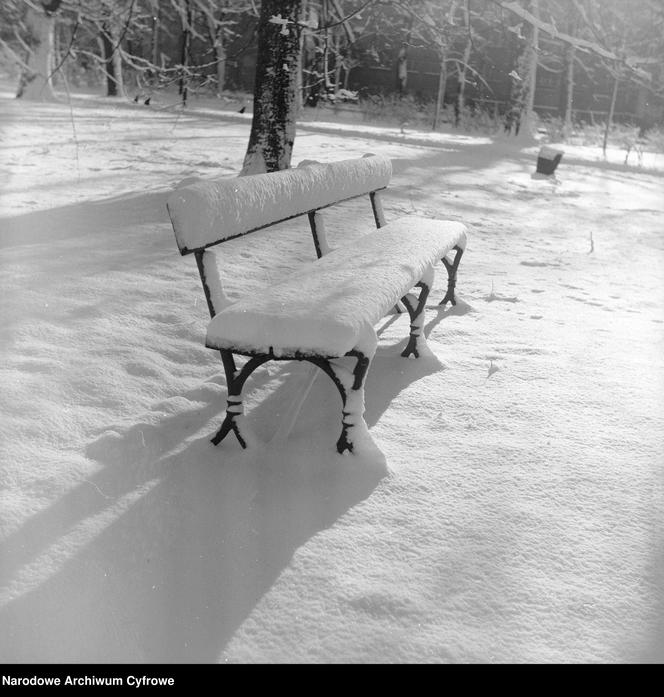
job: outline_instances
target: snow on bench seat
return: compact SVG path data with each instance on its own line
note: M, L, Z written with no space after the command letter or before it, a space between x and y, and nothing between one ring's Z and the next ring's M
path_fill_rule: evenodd
M308 263L284 280L264 290L245 297L222 310L212 320L208 328L206 345L211 348L266 353L272 351L276 356L300 353L331 357L342 356L353 349L375 345L375 324L412 288L430 272L431 267L455 246L464 249L466 242L465 226L461 223L410 216L389 223L375 232L363 236L349 246L336 249L315 262Z

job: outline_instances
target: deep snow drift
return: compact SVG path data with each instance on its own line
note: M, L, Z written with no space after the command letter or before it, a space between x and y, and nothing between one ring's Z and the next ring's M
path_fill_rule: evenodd
M457 308L427 311L425 330L433 357L402 360L408 318L389 316L379 326L380 344L367 382L365 415L376 450L360 457L336 456L340 397L326 376L318 376L287 439L281 425L307 383L307 366L272 363L250 382L248 418L263 444L244 453L231 438L215 449L208 441L225 413L225 387L219 355L204 347L208 316L194 261L179 255L165 207L166 196L182 178L238 173L248 137L249 119L87 100L61 105L20 104L4 93L1 100L0 297L0 478L0 659L6 662L123 661L335 662L610 661L664 660L664 324L663 155L645 156L643 170L622 167L619 151L602 163L595 152L565 146L558 182L533 179L537 148L467 135L412 133L362 126L306 124L298 129L294 160L334 161L374 152L392 157L394 176L384 198L387 219L418 214L462 221L472 227L459 274ZM224 246L224 280L232 300L277 280L314 253L305 218ZM325 217L331 245L369 231L374 225L368 200L345 204ZM445 274L439 272L432 298L444 293Z

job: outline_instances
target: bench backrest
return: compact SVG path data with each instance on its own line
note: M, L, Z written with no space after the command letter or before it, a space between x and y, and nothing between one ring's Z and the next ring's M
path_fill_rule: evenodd
M179 249L182 255L200 251L224 241L334 204L341 201L372 193L388 186L392 170L389 158L377 155L368 155L360 158L325 164L308 164L303 167L271 173L232 178L223 178L195 183L178 189L169 196L167 204Z

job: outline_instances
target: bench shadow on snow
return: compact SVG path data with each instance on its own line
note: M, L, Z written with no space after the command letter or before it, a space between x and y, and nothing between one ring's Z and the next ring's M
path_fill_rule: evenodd
M98 200L83 201L38 211L28 212L0 219L0 249L80 239L89 245L91 235L97 237L104 246L112 245L115 241L108 238L108 233L118 231L117 245L123 247L128 258L132 250L128 248L128 240L139 235L132 229L143 224L168 223L166 200L170 190L147 192L130 192Z
M337 456L334 445L340 429L340 397L330 379L321 373L315 381L289 439L278 445L269 442L276 424L274 414L297 393L303 363L272 364L273 370L258 370L248 388L259 393L260 399L248 414L262 443L244 452L231 437L215 448L208 440L222 420L226 393L221 371L183 395L165 400L134 425L110 427L87 447L86 455L102 465L97 473L77 485L50 508L32 518L9 539L0 572L0 586L23 579L24 592L0 610L0 622L5 629L2 652L7 661L102 662L214 662L233 635L306 541L335 524L345 513L369 497L387 473L384 456L376 447L355 456ZM402 343L378 354L368 377L366 420L371 429L394 398L406 385L442 368L435 358L408 361L397 356Z

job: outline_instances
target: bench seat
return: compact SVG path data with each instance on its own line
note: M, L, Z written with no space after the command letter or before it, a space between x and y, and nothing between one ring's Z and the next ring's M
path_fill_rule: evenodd
M340 357L357 348L363 349L375 341L374 325L389 312L394 305L425 277L429 269L455 247L464 249L466 242L465 226L458 222L433 220L428 218L408 216L389 223L377 230L361 237L348 246L335 249L320 259L303 266L283 280L262 291L248 295L220 311L209 324L206 341L208 347L218 349L232 349L249 353L272 353L275 357L302 354L330 357Z

